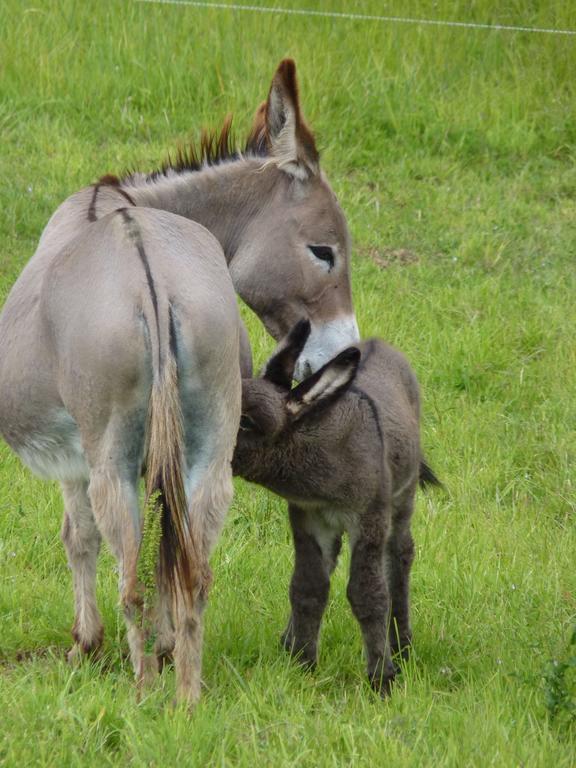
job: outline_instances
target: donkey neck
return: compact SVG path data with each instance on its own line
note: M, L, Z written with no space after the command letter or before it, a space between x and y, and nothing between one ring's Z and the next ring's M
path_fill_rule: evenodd
M272 165L263 165L262 158L243 158L213 166L205 167L198 171L179 172L168 170L166 174L152 178L140 177L133 180L134 186L128 188L135 205L163 209L198 222L208 229L220 242L228 263L232 260L243 238L245 232L256 215L269 204L276 188L282 181L284 174Z

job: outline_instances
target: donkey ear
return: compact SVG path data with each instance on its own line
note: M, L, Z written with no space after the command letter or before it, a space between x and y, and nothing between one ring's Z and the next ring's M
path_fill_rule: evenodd
M295 62L291 59L285 59L280 64L273 78L265 109L265 122L267 139L271 156L277 161L278 166L290 174L302 180L319 173L319 156L312 133L302 118L300 107Z
M355 378L360 360L361 352L357 347L349 347L340 353L315 373L292 390L288 399L286 407L291 415L296 419L303 415L314 407L328 402L341 396L347 389Z
M279 346L266 365L263 378L289 391L291 387L295 365L305 345L311 330L310 321L302 318L292 329Z
M259 106L254 116L251 130L246 143L246 148L255 154L260 155L266 155L268 151L267 140L266 112L267 106L267 101L263 101Z

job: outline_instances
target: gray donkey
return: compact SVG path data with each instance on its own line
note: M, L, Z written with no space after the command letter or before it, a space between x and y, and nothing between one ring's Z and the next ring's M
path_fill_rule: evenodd
M412 638L409 616L409 576L414 553L410 524L418 482L439 483L422 458L419 437L419 393L416 378L403 354L376 338L345 350L291 390L295 363L308 338L310 323L304 319L293 328L266 366L261 378L243 380L241 425L233 461L233 473L264 486L288 500L295 551L295 565L290 587L291 615L282 639L285 648L299 655L301 662L311 667L316 663L318 634L329 591L330 578L340 551L343 531L349 534L352 552L347 595L364 637L370 683L382 694L387 693L396 671L391 657L400 651L405 657Z
M314 140L301 115L294 62L285 59L276 70L266 102L259 110L244 152L234 153L230 144L230 122L226 121L220 135L203 135L200 151L185 150L159 172L107 178L70 196L54 213L41 237L38 249L11 290L0 317L0 434L34 473L61 481L65 507L62 535L74 581L75 611L71 660L98 649L104 630L96 602L96 562L102 536L119 562L121 595L134 670L141 681L149 677L156 660L146 652L149 643L140 621L142 598L136 571L142 528L138 496L139 478L146 473L146 495L162 504L162 537L155 651L159 658L174 651L178 698L192 702L199 698L203 616L210 576L208 561L232 494L231 461L240 417L241 385L238 339L246 339L236 306L235 288L277 338L285 334L303 312L313 327L299 364L303 372L317 369L339 349L359 338L351 300L349 267L350 241L345 218L322 172Z

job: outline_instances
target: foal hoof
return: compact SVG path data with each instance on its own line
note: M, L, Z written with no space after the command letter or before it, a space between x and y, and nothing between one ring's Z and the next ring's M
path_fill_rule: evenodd
M391 695L392 687L396 674L395 668L392 665L392 669L388 668L384 671L382 670L369 676L369 681L372 688L383 700Z
M281 639L282 646L290 655L295 662L305 670L310 671L315 670L317 663L316 652L307 646L299 647L291 636L288 637L284 634Z
M289 653L293 653L292 652L294 641L293 635L290 628L287 628L282 634L280 638L280 644L283 649Z
M390 648L392 657L399 658L404 661L408 660L410 656L412 643L412 636L402 638L393 638L390 643Z

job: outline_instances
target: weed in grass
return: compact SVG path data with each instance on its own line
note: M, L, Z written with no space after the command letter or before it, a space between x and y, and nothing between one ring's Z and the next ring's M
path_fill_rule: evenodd
M550 662L544 676L545 703L551 718L555 722L565 727L576 724L576 626L570 638L567 650L561 660L555 659Z

